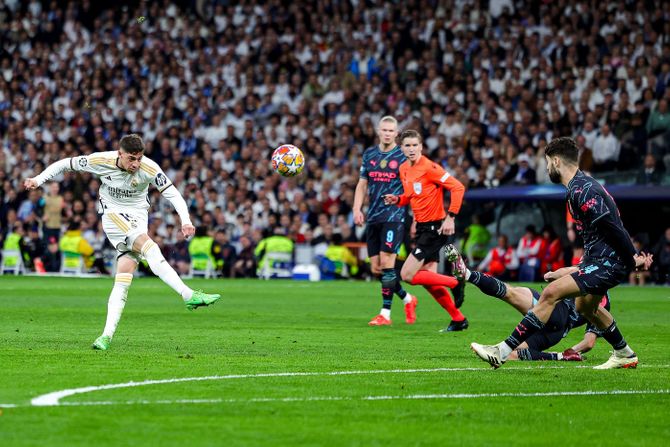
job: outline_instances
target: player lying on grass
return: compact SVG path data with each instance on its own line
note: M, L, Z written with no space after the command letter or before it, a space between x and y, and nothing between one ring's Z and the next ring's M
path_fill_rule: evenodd
M206 294L189 288L165 259L160 248L148 235L148 185L156 187L166 199L170 201L179 215L182 225L181 230L185 237L193 236L195 229L190 219L187 205L180 193L155 162L143 156L145 148L142 138L134 133L121 138L118 151L110 151L63 159L52 164L36 177L25 180L24 187L29 190L35 189L44 183L55 178L65 171L76 171L92 173L100 178L98 211L102 216L103 229L108 239L118 252L117 270L114 285L109 298L106 324L102 334L93 344L94 349L105 350L109 347L124 308L134 272L142 258L146 259L152 271L181 296L189 310L212 304L221 297L217 294Z
M589 323L576 311L574 300L565 300L557 305L547 323L542 330L524 342L509 356L508 360L549 360L580 361L584 360L581 354L592 349L602 332ZM509 304L524 315L536 304L540 296L538 291L528 287L518 287L512 286L490 275L480 272L469 270L457 249L452 245L446 245L445 250L445 258L454 264L457 274L489 296L495 297ZM562 352L543 352L557 344L573 329L587 324L584 339L574 346ZM564 267L553 272L548 272L545 276L546 281L552 281L576 271L577 267ZM609 310L610 306L609 296L605 294L600 303L600 307Z

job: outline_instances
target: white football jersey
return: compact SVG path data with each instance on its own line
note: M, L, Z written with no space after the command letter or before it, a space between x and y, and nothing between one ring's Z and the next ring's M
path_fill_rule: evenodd
M121 211L130 209L137 210L148 210L150 206L148 195L148 189L150 184L154 185L161 193L172 184L157 163L145 156L142 157L140 167L137 172L131 173L119 167L118 151L108 151L95 153L85 156L78 156L70 158L70 168L76 171L88 172L97 175L102 183L99 192L99 211L103 213L110 211Z

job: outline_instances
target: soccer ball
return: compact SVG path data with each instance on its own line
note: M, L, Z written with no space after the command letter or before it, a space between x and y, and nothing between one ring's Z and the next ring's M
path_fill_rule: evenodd
M301 173L304 167L305 159L302 152L298 147L288 144L284 144L274 150L271 161L273 171L285 177L292 177Z

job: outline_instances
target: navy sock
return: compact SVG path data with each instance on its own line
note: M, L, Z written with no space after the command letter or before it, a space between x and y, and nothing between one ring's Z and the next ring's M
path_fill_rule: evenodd
M528 312L517 326L509 337L504 342L513 350L530 337L539 331L544 327L544 323L530 310Z
M528 349L517 350L517 353L519 360L525 360L534 361L539 360L558 361L558 354L550 352L543 352L528 348Z
M395 269L391 268L382 270L381 281L383 305L383 309L391 309L392 300L394 291L398 282Z
M627 344L623 336L617 326L614 320L611 325L606 329L603 334L603 338L616 350L624 348Z
M487 274L472 270L468 281L479 288L484 293L487 295L499 298L505 297L507 290L505 283Z

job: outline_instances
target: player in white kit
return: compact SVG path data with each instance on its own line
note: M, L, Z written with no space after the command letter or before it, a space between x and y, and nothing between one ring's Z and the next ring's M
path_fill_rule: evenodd
M24 180L24 188L31 190L67 171L80 171L92 173L100 178L98 211L102 214L103 228L109 240L119 253L115 283L109 298L106 324L102 334L93 344L93 349L108 350L122 313L134 272L142 258L146 259L152 271L181 296L189 310L212 304L221 297L217 294L208 294L190 289L164 258L159 247L147 234L149 201L148 196L149 185L156 187L166 199L170 201L179 215L182 225L182 232L186 238L193 236L195 229L190 219L187 206L182 196L163 172L157 163L144 156L145 144L138 134L129 134L120 139L118 151L100 152L85 156L66 158L52 164L37 176Z

